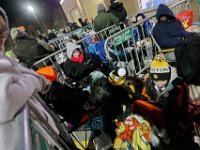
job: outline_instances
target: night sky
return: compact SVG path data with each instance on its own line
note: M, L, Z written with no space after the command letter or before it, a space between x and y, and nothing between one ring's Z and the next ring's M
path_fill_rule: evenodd
M32 12L28 11L27 7L29 4L33 6L35 10L35 12L39 19L43 21L43 23L56 22L51 20L54 19L58 18L58 13L56 13L57 10L62 8L61 7L59 3L59 0L0 0L0 5L6 12L8 16L9 22L11 27L14 26L24 25L25 26L32 24L37 24L33 15ZM51 23L50 25L48 24L47 26L51 26Z

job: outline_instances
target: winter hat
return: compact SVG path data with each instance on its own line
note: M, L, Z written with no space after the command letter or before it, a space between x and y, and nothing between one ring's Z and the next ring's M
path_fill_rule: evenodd
M78 45L72 42L68 42L66 45L67 51L67 55L69 59L71 59L73 52L75 49L79 49L80 47L80 45Z
M110 72L108 78L109 81L112 85L117 86L124 84L126 81L126 69L124 68L119 68L117 69L116 69Z
M104 12L106 12L106 9L104 5L100 3L99 5L98 3L97 12L97 13Z
M152 62L151 61L150 68L150 76L152 80L165 80L169 81L171 76L170 66L169 65L166 61L164 57L161 54L160 56L156 56Z

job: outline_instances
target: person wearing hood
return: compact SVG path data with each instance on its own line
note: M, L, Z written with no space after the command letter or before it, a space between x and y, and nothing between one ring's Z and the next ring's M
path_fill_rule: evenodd
M104 5L100 3L99 5L98 3L97 12L97 16L95 18L93 24L95 33L96 32L98 32L110 26L116 24L116 26L119 22L119 19L112 14L113 13L107 12L106 13L106 9Z
M157 10L156 14L156 18L158 21L155 26L153 30L153 35L158 44L161 48L173 48L178 46L184 42L185 38L186 38L194 34L195 33L185 31L184 28L179 20L177 20L173 13L166 5L162 4L160 4Z
M126 22L127 12L124 7L122 2L121 2L118 0L112 0L110 1L109 12L111 13L120 20L118 21L120 22Z
M96 67L96 66L90 58L82 51L81 46L76 44L72 42L68 42L66 45L67 52L67 56L68 58L65 62L61 64L61 68L62 67L64 71L67 76L78 81L82 79L88 75L97 68Z
M21 62L25 64L26 66L30 68L35 62L45 57L54 52L54 47L53 47L47 43L41 40L33 38L30 38L25 31L20 30L17 28L12 28L10 33L11 37L15 44L12 50L13 52L20 61Z
M146 38L147 37L149 37L149 30L153 27L153 23L149 20L147 20L142 23L136 26L136 28L134 28L133 33L134 38L137 43L138 40L142 40ZM135 18L136 18L135 22L133 23L137 23L142 21L147 18L146 17L143 13L138 13Z
M49 85L48 81L42 76L33 71L23 67L14 59L9 58L4 55L4 45L7 38L9 34L9 25L7 16L4 10L0 6L0 80L1 84L0 101L0 140L1 149L13 150L20 149L24 149L24 143L21 136L22 132L21 131L23 127L21 126L20 121L22 121L21 114L23 106L30 100L32 101L32 97L35 93L39 92L44 92L48 89Z

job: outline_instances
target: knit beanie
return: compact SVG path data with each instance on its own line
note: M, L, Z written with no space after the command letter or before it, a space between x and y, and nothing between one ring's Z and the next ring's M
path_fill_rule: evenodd
M106 12L106 9L104 5L100 3L99 5L98 3L97 12L97 13L104 12Z
M72 42L68 42L66 45L67 51L67 56L70 60L71 59L73 52L75 49L80 49L80 45L78 45Z
M171 77L171 72L169 64L166 61L166 60L161 57L156 57L158 58L153 58L155 59L151 62L150 67L150 76L152 80L165 80L169 81Z
M117 69L116 69L110 72L108 78L109 81L112 85L117 86L124 84L126 81L126 69L124 68L119 68Z

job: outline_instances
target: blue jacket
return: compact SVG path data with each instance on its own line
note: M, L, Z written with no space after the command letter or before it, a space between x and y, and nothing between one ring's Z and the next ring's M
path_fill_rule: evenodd
M133 29L133 35L136 42L139 40L145 39L144 38L149 36L149 30L153 27L153 23L148 20L144 22L141 29L141 26L137 26L137 27ZM146 17L143 13L139 13L138 15L137 13L136 19L138 16L142 16L143 19L146 19ZM138 22L137 19L136 22ZM144 36L143 34L144 31Z
M161 48L172 48L177 46L184 42L183 38L191 35L194 33L187 32L183 27L180 21L176 19L173 13L166 5L162 4L160 4L157 10L156 17L158 21L155 26L153 30L153 35L158 44ZM167 21L163 22L160 21L160 17L163 15L168 16L169 19Z

